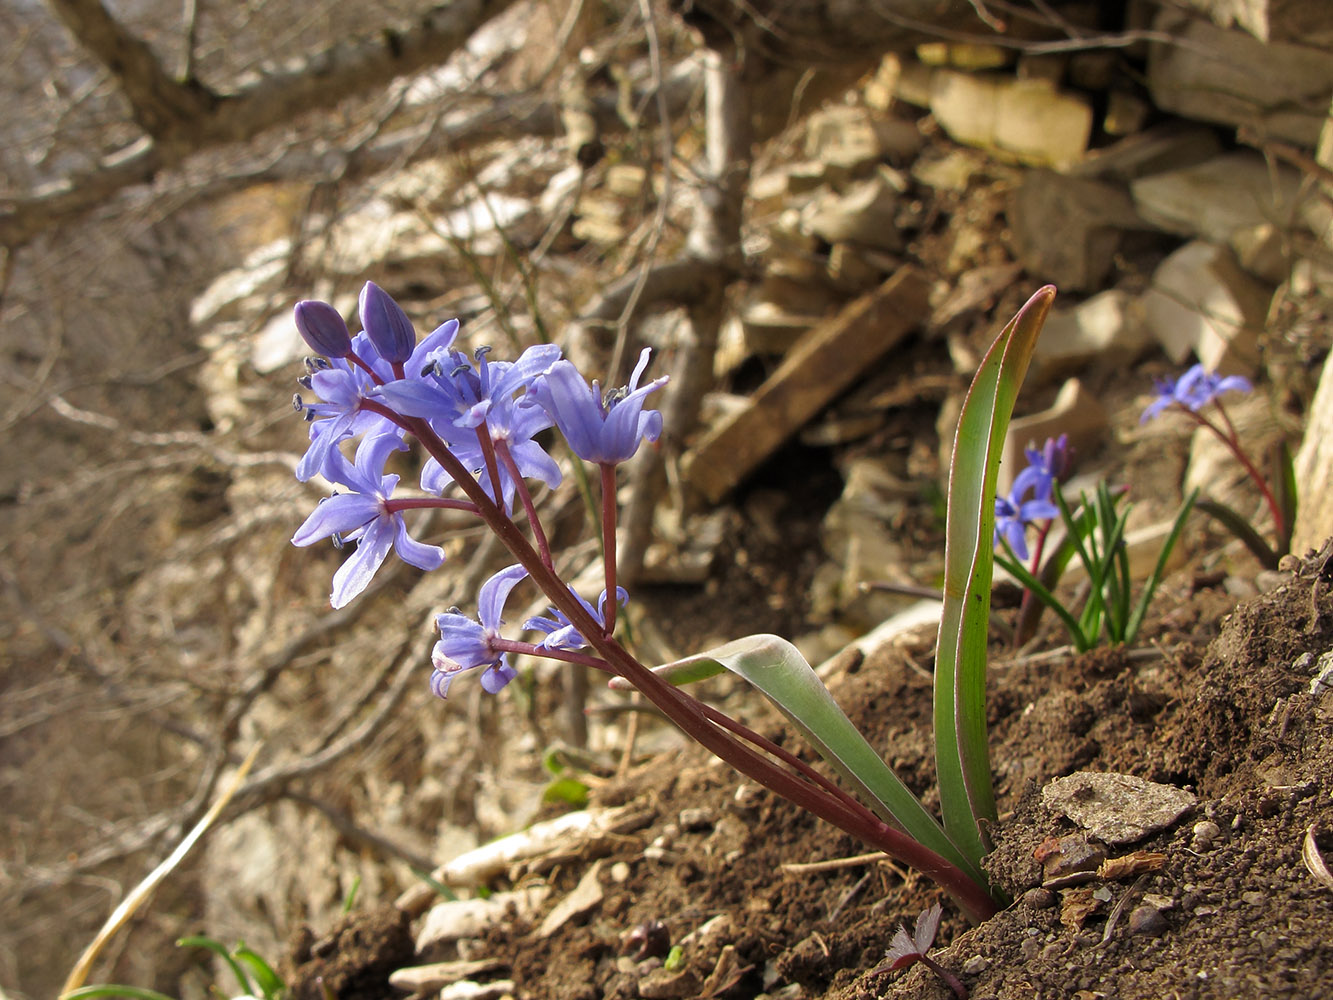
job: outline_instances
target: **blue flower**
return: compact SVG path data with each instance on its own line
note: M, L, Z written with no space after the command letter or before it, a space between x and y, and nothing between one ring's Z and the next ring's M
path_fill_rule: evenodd
M994 544L998 545L1004 537L1020 560L1026 560L1029 555L1025 539L1025 527L1033 521L1055 518L1059 513L1058 508L1048 499L1034 498L1023 502L1017 493L1012 492L1008 497L997 497L995 503Z
M322 402L307 404L299 394L293 398L294 407L310 422L310 446L297 465L296 477L303 482L321 474L330 479L336 479L325 467L341 442L358 435L388 433L402 437L402 430L386 417L363 409L361 404L371 396L379 385L397 379L390 361L382 356L368 333L364 331L352 338L349 354L332 360L308 359L309 373L299 381L302 386L317 393ZM421 366L432 352L448 348L457 334L458 321L452 320L440 326L411 351L404 369L409 380L420 376ZM331 347L336 338L329 333L330 318L325 310L326 304L310 300L298 304L298 326L316 327L312 317L319 316L319 338ZM353 354L361 363L351 360Z
M1024 452L1029 464L1015 478L1010 495L1021 497L1026 490L1030 488L1034 499L1051 500L1055 481L1065 474L1068 464L1068 434L1061 434L1057 439L1048 438L1042 449L1026 448Z
M352 351L350 334L341 314L330 304L316 300L305 300L297 303L294 309L294 318L299 333L316 354L331 358L344 358Z
M533 617L524 622L523 628L545 632L547 637L538 644L538 648L553 649L580 649L588 646L589 642L573 625L564 613L555 608L550 608L552 617ZM608 593L604 590L600 594L596 610L571 587L570 591L600 626L606 627L605 608ZM616 587L617 604L622 606L628 602L628 592L622 587Z
M1143 413L1140 423L1145 423L1173 405L1178 405L1192 412L1196 412L1225 392L1232 391L1252 392L1252 383L1240 376L1221 376L1206 371L1200 362L1194 365L1179 377L1156 380L1156 397Z
M379 357L390 364L408 362L416 345L416 333L410 320L402 309L390 295L373 282L367 281L359 295L359 312L363 329L373 344Z
M343 607L364 590L392 548L405 562L427 571L437 569L445 559L442 548L417 542L408 535L403 515L389 510L386 505L398 481L397 475L381 476L388 453L405 447L397 436L390 434L367 435L358 447L354 465L335 449L328 458L334 480L356 492L334 495L320 503L293 536L293 545L307 546L330 536L340 548L345 540L355 540L356 548L334 575L330 602L335 609Z
M499 571L481 586L478 604L479 621L470 618L455 609L437 616L436 623L441 637L432 650L433 671L431 681L432 690L438 697L445 698L452 681L460 672L482 666L487 667L481 677L481 686L489 693L497 693L517 675L509 663L507 654L496 650L493 643L499 636L504 604L512 588L528 574L522 565L514 565Z
M591 388L570 362L562 360L556 363L531 385L525 398L525 405L535 404L544 408L559 428L573 451L582 459L604 465L614 465L625 461L634 454L642 440L657 441L662 429L662 417L659 411L643 411L644 398L667 382L665 376L639 388L638 382L649 360L650 350L645 348L627 386L601 395L595 382Z
M518 395L559 359L561 351L557 345L535 345L525 350L515 362L489 362L484 348L475 353L475 363L458 349L439 349L425 359L427 365L420 378L387 383L375 394L401 413L426 419L461 462L475 470L485 465L476 429L484 426L492 441L506 446L522 477L539 479L551 487L559 486L562 477L557 463L532 439L539 432L551 426L551 419L541 408L521 405L522 397ZM423 467L421 483L424 490L441 495L452 479L433 457ZM517 485L507 467L499 466L503 508L512 511ZM490 476L481 476L482 487L495 500Z

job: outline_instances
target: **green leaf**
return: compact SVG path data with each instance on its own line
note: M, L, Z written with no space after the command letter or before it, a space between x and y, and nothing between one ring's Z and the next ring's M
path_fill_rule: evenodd
M1124 642L1132 642L1136 637L1153 595L1163 575L1171 553L1177 543L1189 514L1198 501L1199 490L1197 486L1186 498L1160 551L1152 573L1145 583L1139 600L1126 626Z
M1000 454L1016 398L1056 289L1047 285L1034 294L1004 329L981 362L960 414L950 473L946 535L944 596L935 672L935 732L937 768L945 830L976 865L990 847L981 823L996 819L986 728L985 693L989 607L993 565L994 504Z
M204 935L182 937L175 942L178 947L200 947L213 952L229 966L237 979L242 993L248 995L254 995L255 989L250 979L227 947L215 939Z
M286 984L273 968L258 954L242 943L238 943L233 952L235 957L249 966L266 1000L278 1000L285 992Z
M1276 569L1279 556L1253 527L1248 520L1231 508L1207 498L1197 500L1196 505L1199 511L1210 516L1230 532L1250 550L1266 569Z
M176 1000L168 995L146 988L117 985L89 985L61 994L60 1000L87 1000L91 998L111 997L128 998L132 1000Z
M707 651L654 668L654 672L676 686L716 675L726 669L742 677L764 693L845 780L851 784L879 817L954 864L984 886L985 882L980 870L947 836L939 824L889 767L847 717L807 661L791 643L777 635L761 634L742 638ZM612 680L612 687L627 687L626 681Z
M546 803L565 803L581 809L587 804L590 790L588 785L574 778L566 777L560 777L550 782L543 791L542 800Z

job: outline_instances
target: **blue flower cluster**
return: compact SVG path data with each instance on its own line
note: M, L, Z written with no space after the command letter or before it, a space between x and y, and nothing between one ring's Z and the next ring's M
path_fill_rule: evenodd
M507 517L531 478L555 488L561 481L560 467L534 438L540 432L555 426L578 457L609 467L631 458L643 440L656 441L663 425L660 412L644 409L646 397L667 382L664 377L639 385L650 356L645 348L627 387L603 393L595 382L590 385L554 344L529 347L514 361L491 361L485 347L468 356L454 345L460 324L451 319L418 342L411 321L392 297L369 281L358 300L364 330L352 337L340 313L328 303L304 300L295 307L296 329L318 356L308 359L301 386L319 396L315 403L296 396L293 404L309 424L309 446L295 470L301 482L320 476L341 487L308 517L291 540L304 547L330 537L338 547L351 540L357 547L334 575L331 602L340 609L363 591L391 550L407 563L428 571L440 567L445 557L441 548L416 541L407 533L403 510L447 506L478 511L482 500L443 499L460 470L471 470L486 498ZM503 606L510 591L529 571L514 565L493 576L481 589L478 622L452 611L437 617L441 637L434 650L433 688L442 696L456 672L485 665L482 686L496 692L514 676L498 644ZM422 469L420 487L429 497L394 499L399 476L384 473L390 454L406 449L408 436L433 439L435 450ZM556 618L535 618L524 627L548 633L540 649L573 651L588 644L557 611ZM357 439L354 458L349 460L341 446ZM604 622L605 593L593 618Z
M1198 362L1178 377L1156 380L1156 397L1142 415L1140 423L1149 421L1171 406L1179 406L1192 412L1198 411L1224 393L1230 391L1250 392L1254 386L1242 376L1223 376L1205 371L1204 365Z
M1052 499L1055 481L1065 473L1068 460L1068 437L1062 434L1058 439L1048 439L1042 449L1026 448L1025 453L1028 463L1015 479L1007 496L997 496L995 502L994 544L999 546L1001 539L1006 540L1020 560L1026 560L1029 555L1025 537L1026 526L1034 521L1052 519L1060 515ZM1024 499L1029 490L1032 496Z

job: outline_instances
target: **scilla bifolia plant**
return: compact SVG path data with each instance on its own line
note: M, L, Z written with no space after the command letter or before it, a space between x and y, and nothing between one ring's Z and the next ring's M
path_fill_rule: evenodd
M1297 502L1293 456L1284 443L1273 454L1271 464L1271 486L1241 443L1237 430L1227 413L1221 397L1226 392L1252 392L1251 382L1240 376L1223 376L1205 370L1203 364L1195 364L1178 377L1157 381L1155 398L1142 415L1141 424L1166 413L1181 413L1217 437L1228 449L1260 492L1274 524L1275 544L1271 545L1252 526L1249 519L1227 506L1208 498L1197 501L1199 509L1218 521L1244 543L1267 568L1275 569L1281 556L1289 553ZM1211 407L1216 417L1207 412Z
M509 657L520 652L599 669L618 686L635 687L683 731L738 771L939 883L974 922L986 919L1000 906L979 865L995 815L986 733L984 696L996 470L1005 428L1054 289L1044 287L1006 326L982 363L961 415L949 490L945 592L936 675L936 738L943 824L917 800L845 716L793 645L774 635L752 636L654 670L639 662L616 638L617 608L629 598L616 582L616 470L644 441L658 438L662 416L644 406L665 378L640 384L649 358L645 350L626 388L606 390L587 382L554 345L530 346L515 362L489 360L483 347L470 356L456 349L457 322L445 323L417 344L410 320L385 292L368 283L361 297L362 332L353 337L334 308L312 300L296 305L296 326L315 352L301 385L319 394L321 402L294 401L309 422L310 447L296 470L303 481L320 474L344 490L323 501L296 532L293 543L306 546L326 538L357 545L333 578L332 603L340 608L362 591L389 552L427 571L443 563L443 550L411 539L404 517L412 509L447 508L472 513L500 538L515 561L481 586L476 619L455 608L438 616L431 685L442 698L463 672L479 669L482 688L495 693L516 676ZM554 426L575 456L599 469L605 589L593 604L558 575L527 481L558 485L561 469L533 437ZM761 735L690 695L678 685L726 669L743 676L776 702L856 794ZM534 642L505 635L503 611L510 592L527 581L550 601L551 613L523 624L542 637ZM398 477L385 472L385 461L414 437L429 456L419 480L424 496L396 497ZM342 453L356 439L353 459Z
M1152 574L1142 586L1137 602L1132 600L1133 579L1124 535L1132 504L1122 503L1125 494L1099 482L1094 496L1081 495L1079 506L1072 510L1060 483L1069 466L1067 438L1063 436L1047 440L1042 449L1026 448L1027 466L1018 473L1008 496L996 498L995 544L1004 550L996 561L1025 587L1025 599L1015 637L1021 644L1035 628L1038 606L1029 603L1034 598L1055 612L1064 624L1076 649L1083 653L1097 645L1103 632L1113 645L1133 642L1186 520L1197 499L1197 489L1186 498L1159 552ZM1077 614L1054 594L1055 585L1076 554L1089 580L1088 592ZM1058 518L1066 528L1062 541L1043 559L1048 537ZM1037 541L1030 557L1025 537L1029 525L1037 527Z

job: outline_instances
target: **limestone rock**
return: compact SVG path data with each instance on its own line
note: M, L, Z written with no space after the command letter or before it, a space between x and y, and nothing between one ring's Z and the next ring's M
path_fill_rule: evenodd
M924 141L915 123L903 119L885 118L864 107L834 106L813 113L807 122L805 152L808 159L853 171L860 170L886 159L906 160L914 156Z
M1133 843L1169 826L1197 803L1196 796L1182 789L1149 781L1127 774L1085 772L1051 780L1042 790L1042 799L1047 808L1066 816L1104 842L1113 845Z
M1300 555L1311 549L1318 549L1326 538L1333 536L1333 354L1325 362L1308 417L1305 437L1295 457L1295 475L1299 488L1299 499L1291 548L1293 553Z
M990 74L971 74L941 69L932 74L929 105L937 121L956 141L997 151L1032 166L1067 167L1078 161L1086 150L1093 122L1091 105L1080 96L1060 92L1042 80L1021 80Z
M1231 250L1201 241L1190 242L1167 257L1154 272L1151 288L1142 297L1146 325L1174 362L1183 363L1192 351L1208 370L1231 374L1253 375L1258 361L1258 336L1265 324L1271 292L1241 270Z
M804 229L828 243L849 242L894 252L902 249L904 242L896 224L896 213L902 191L881 174L851 186L843 194L829 194L812 203L802 215Z
M1322 233L1330 220L1328 210L1306 194L1299 172L1283 165L1270 163L1253 151L1239 151L1220 155L1203 162L1131 181L1130 187L1137 213L1145 220L1166 231L1225 245L1257 227L1303 222L1315 233Z
M1317 140L1333 86L1333 52L1287 43L1264 43L1243 31L1223 29L1204 19L1163 8L1153 27L1175 35L1178 42L1155 44L1151 50L1148 73L1151 94L1159 108L1190 118L1258 129L1263 134L1312 147Z
M1041 447L1047 439L1067 433L1070 446L1077 452L1089 453L1099 444L1109 421L1104 407L1077 379L1071 379L1062 386L1053 404L1047 410L1011 420L1004 444L997 483L997 493L1007 493L1016 475L1026 464L1024 449L1029 446Z
M1208 14L1218 26L1225 28L1235 25L1264 42L1293 42L1333 49L1333 5L1309 2L1305 0L1190 0L1192 5Z
M1121 242L1122 230L1144 228L1126 191L1118 185L1085 178L1068 177L1048 171L1028 171L1011 195L1008 212L1018 256L1028 272L1067 291L1093 291L1102 287Z
M282 239L261 247L247 255L241 266L225 272L217 277L191 304L190 321L200 327L221 321L236 319L255 306L267 303L267 297L280 290L290 267L292 246L289 240Z
M1037 385L1071 373L1094 360L1110 366L1128 366L1145 350L1150 340L1138 298L1121 289L1109 289L1071 308L1052 310L1037 342L1029 376L1030 384Z
M479 936L488 928L507 919L511 911L521 919L528 919L536 913L551 891L548 886L532 886L525 889L508 892L497 892L484 899L452 900L436 904L427 913L416 939L417 954L427 955L437 946L463 938Z

